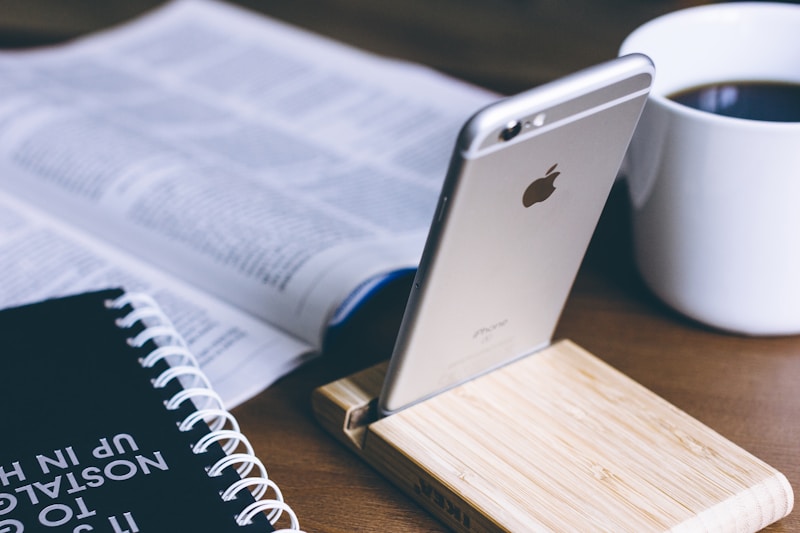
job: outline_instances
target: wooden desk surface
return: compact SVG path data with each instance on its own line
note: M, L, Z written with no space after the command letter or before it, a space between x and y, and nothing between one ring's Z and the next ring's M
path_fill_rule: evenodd
M637 276L630 255L625 190L617 189L612 195L562 318L556 337L571 339L784 473L797 493L800 483L800 395L800 337L774 338L744 338L715 332L690 322L667 309L646 291ZM364 353L332 353L291 375L235 411L262 456L271 464L271 473L301 516L308 531L348 532L357 531L446 531L443 527L328 436L314 422L307 399L311 389L370 364ZM797 511L767 530L781 532L800 531L800 517Z
M800 338L744 338L714 332L690 322L668 310L650 295L637 277L630 254L626 199L622 187L613 193L562 318L557 337L568 337L786 474L796 492L800 487ZM700 1L664 0L637 0L547 2L540 0L408 0L393 3L368 0L241 0L272 15L368 49L424 63L493 89L511 93L614 56L619 43L633 28L652 17ZM309 407L310 390L385 357L394 322L390 320L381 328L365 330L365 335L330 347L322 358L295 373L235 410L236 416L308 532L347 532L444 531L443 527L317 427ZM8 2L0 4L0 47L53 42L124 20L159 0L74 0L67 11L60 0L39 0L35 2ZM769 531L800 531L800 513L796 511Z

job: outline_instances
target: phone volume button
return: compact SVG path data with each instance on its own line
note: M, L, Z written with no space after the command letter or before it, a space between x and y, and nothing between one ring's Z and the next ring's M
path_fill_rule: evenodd
M441 200L439 206L438 213L436 218L437 222L441 221L445 212L448 200L448 196L444 196Z

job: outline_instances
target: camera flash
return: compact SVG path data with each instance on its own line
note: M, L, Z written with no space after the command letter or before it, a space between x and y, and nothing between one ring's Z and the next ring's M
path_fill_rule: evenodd
M545 113L538 113L533 119L533 125L537 127L538 127L542 126L545 122L546 117Z

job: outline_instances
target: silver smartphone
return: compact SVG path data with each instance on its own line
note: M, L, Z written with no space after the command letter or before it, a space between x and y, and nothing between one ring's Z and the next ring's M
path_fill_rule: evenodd
M548 345L645 102L654 74L653 64L643 55L632 55L610 61L489 105L475 114L461 130L411 292L379 401L380 414L388 415Z

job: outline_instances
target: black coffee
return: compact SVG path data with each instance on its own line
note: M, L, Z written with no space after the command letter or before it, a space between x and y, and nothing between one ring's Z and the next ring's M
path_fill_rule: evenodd
M706 85L678 92L668 96L672 100L693 108L725 116L754 120L784 122L800 122L800 84L776 82L751 82L730 82Z

